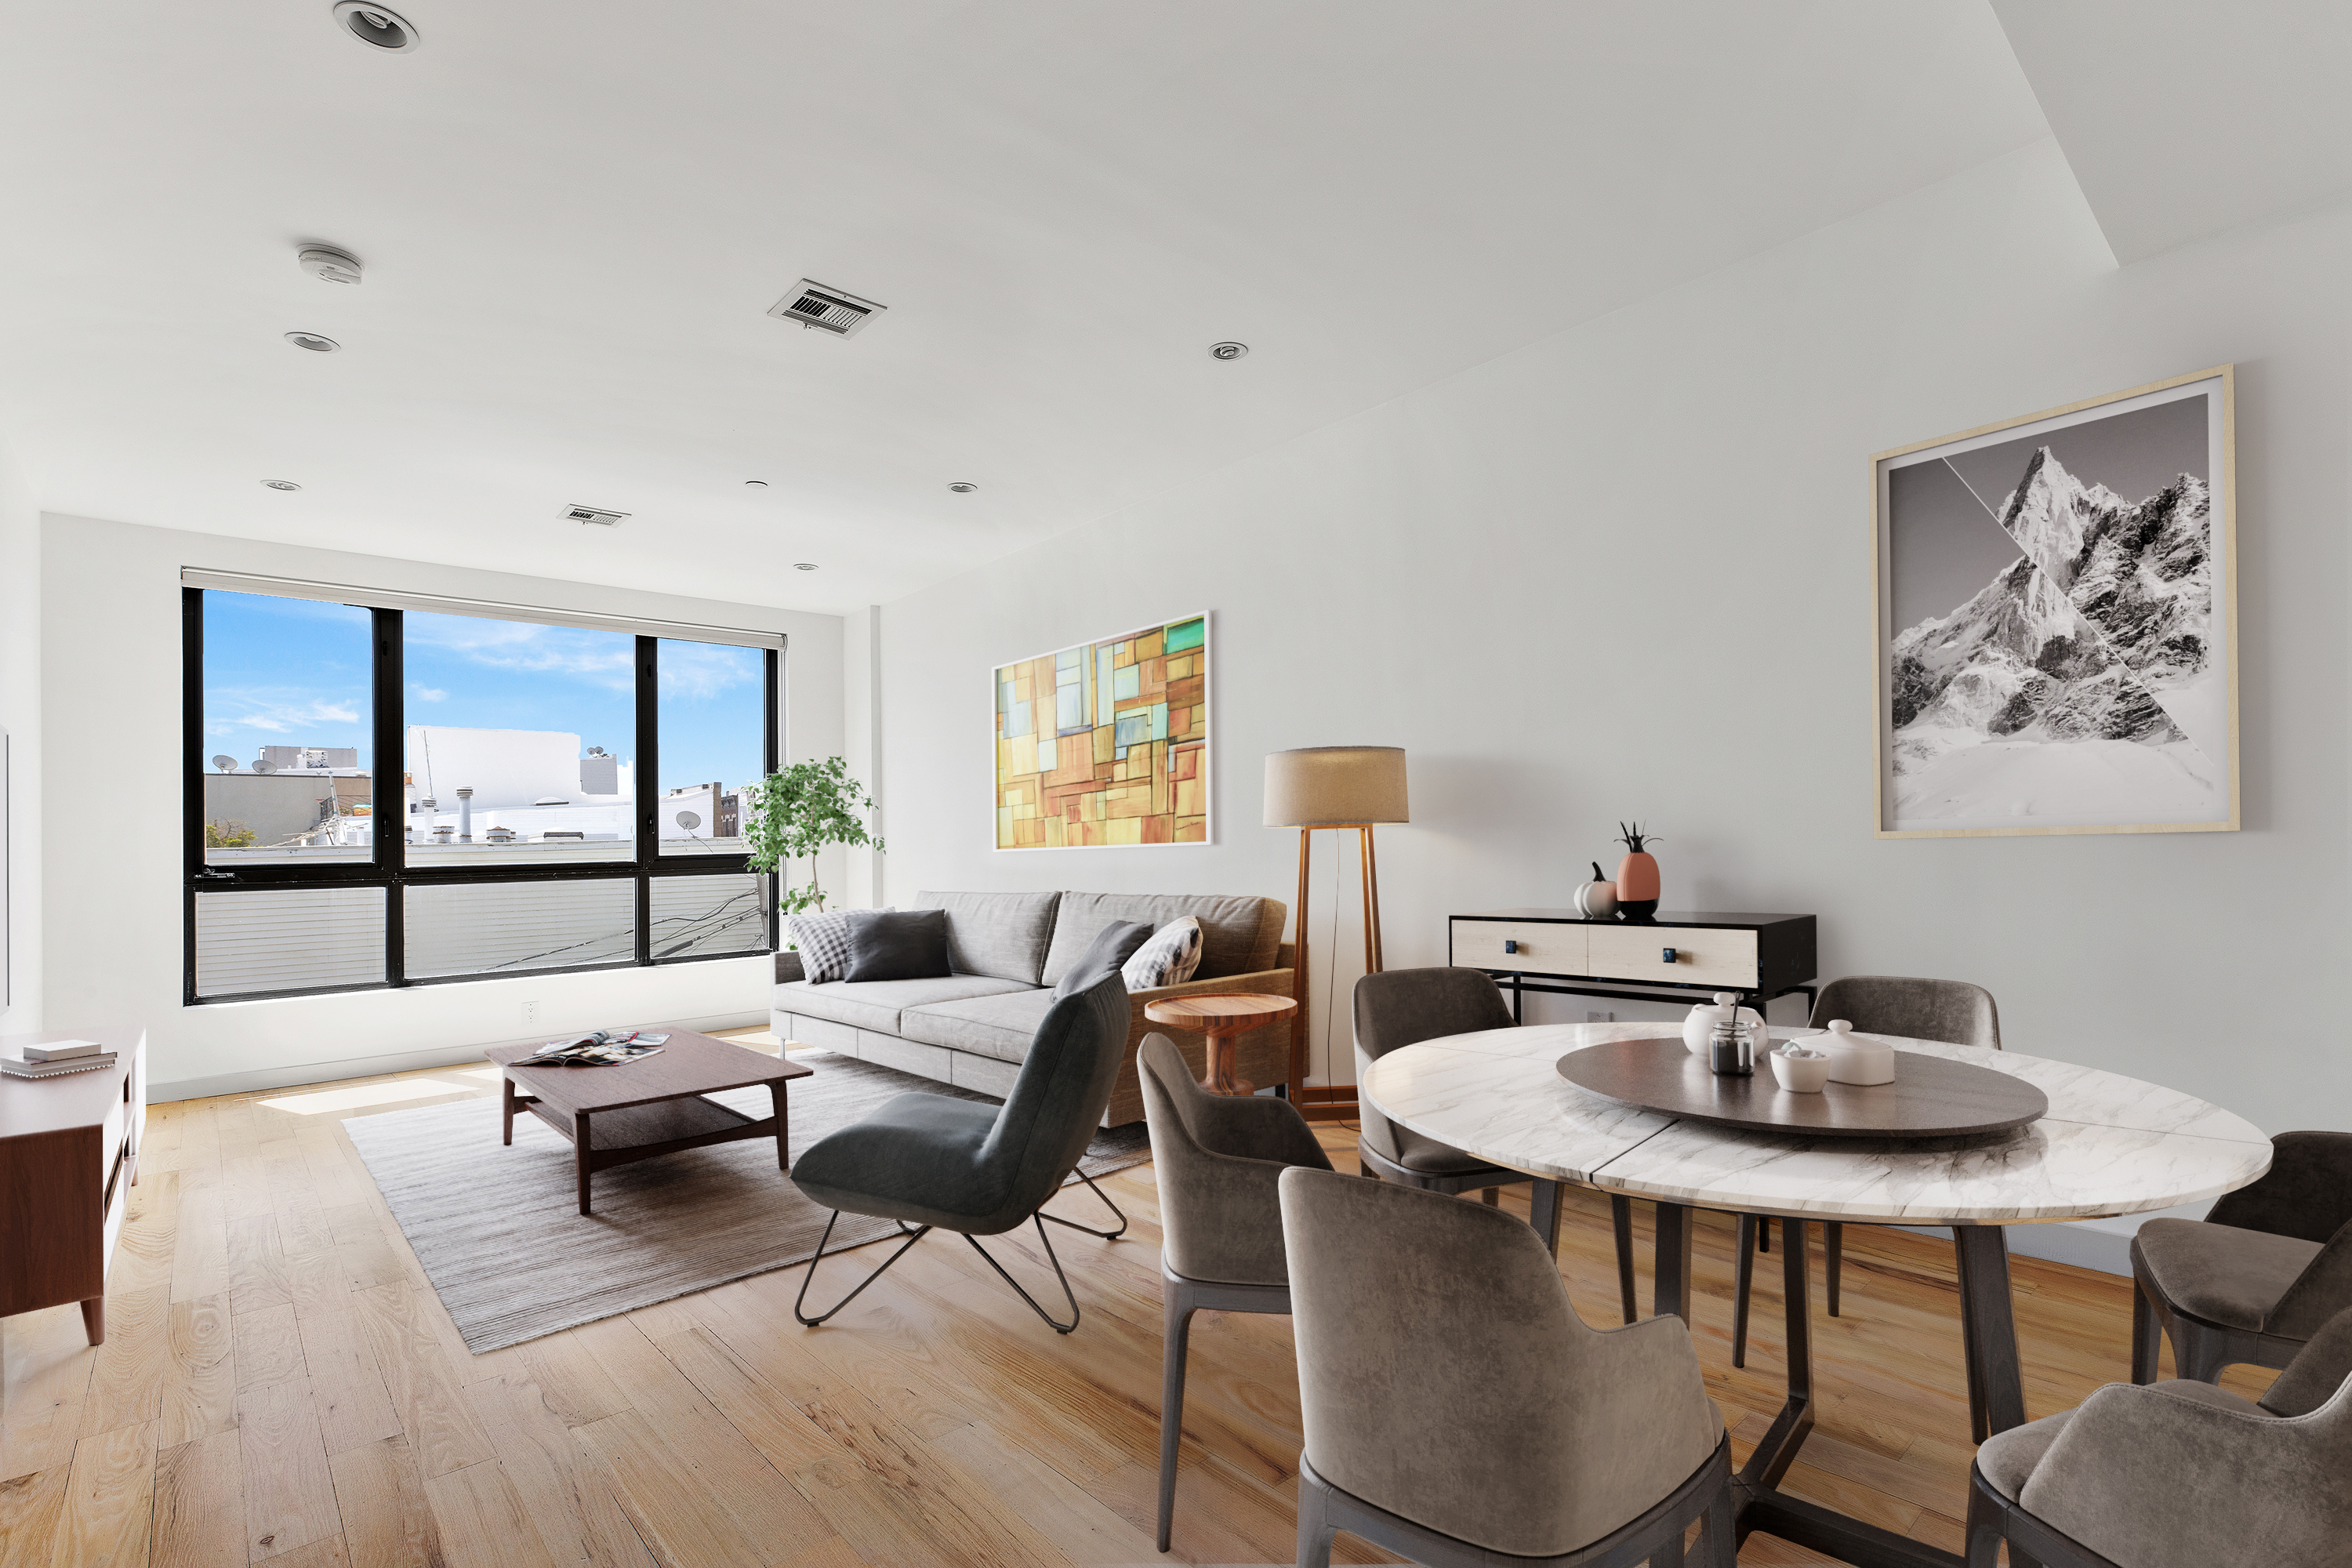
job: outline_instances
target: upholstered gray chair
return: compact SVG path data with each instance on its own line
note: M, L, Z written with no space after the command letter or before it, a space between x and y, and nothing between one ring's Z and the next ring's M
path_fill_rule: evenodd
M1035 1035L1010 1093L1001 1107L920 1092L899 1094L860 1121L824 1137L802 1153L790 1176L809 1198L833 1210L793 1307L796 1320L812 1328L836 1314L934 1227L958 1232L1049 1326L1065 1334L1078 1326L1079 1307L1042 1224L1046 1219L1111 1240L1125 1232L1126 1217L1078 1166L1107 1105L1121 1062L1130 1016L1124 982L1108 954L1147 926L1113 926L1106 931L1063 982ZM906 1238L886 1260L832 1308L812 1318L801 1310L834 1226L843 1212L893 1217ZM978 1237L1011 1231L1025 1220L1034 1222L1073 1312L1067 1323L1056 1321L981 1246ZM1119 1220L1118 1230L1101 1231L1039 1211L1075 1171Z
M1359 1082L1373 1061L1399 1048L1434 1038L1515 1026L1516 1022L1494 981L1477 969L1433 967L1369 973L1358 979L1351 1000ZM1447 1195L1479 1189L1486 1205L1496 1205L1501 1185L1531 1180L1530 1221L1550 1247L1557 1245L1559 1214L1558 1184L1475 1159L1464 1152L1391 1122L1366 1103L1360 1106L1360 1163L1366 1176ZM1619 1224L1621 1279L1627 1322L1633 1320L1629 1200L1612 1197L1623 1213Z
M2134 1384L2152 1384L2158 1370L2160 1334L2170 1333L2179 1377L2210 1383L2235 1362L2281 1368L2294 1359L2321 1324L2352 1304L2352 1131L2292 1131L2273 1138L2272 1167L2261 1179L2216 1201L2204 1221L2154 1219L2142 1224L2130 1247L2136 1286L2132 1373Z
M1574 1312L1551 1255L1528 1228L1496 1210L1412 1189L1294 1167L1278 1183L1293 1304L1305 1441L1298 1475L1299 1568L1328 1568L1334 1534L1342 1530L1433 1568L1520 1564L1614 1568L1643 1562L1680 1568L1686 1527L1704 1517L1703 1560L1712 1568L1732 1568L1736 1543L1728 1440L1683 1321L1671 1315L1600 1331Z
M1997 1008L1990 992L1969 983L1910 977L1865 975L1841 977L1822 987L1811 1015L1809 1026L1824 1029L1832 1019L1847 1019L1858 1032L2001 1049ZM1734 1366L1744 1366L1754 1254L1769 1249L1770 1221L1766 1216L1740 1215L1734 1321ZM1827 1310L1831 1316L1841 1316L1843 1224L1834 1221L1823 1224ZM1980 1399L1972 1383L1972 1415L1979 1441L1987 1434Z
M2012 1565L2028 1559L2052 1568L2323 1568L2352 1555L2352 1310L2322 1325L2256 1404L2200 1381L2105 1385L2077 1408L1994 1435L1979 1447L1972 1473L1967 1531L1968 1568L1992 1568L2006 1540Z
M1173 1041L1155 1032L1140 1042L1138 1062L1160 1197L1165 1321L1157 1545L1162 1552L1170 1549L1192 1317L1199 1310L1288 1314L1291 1307L1276 1183L1283 1170L1296 1165L1328 1171L1332 1165L1303 1117L1284 1099L1212 1095L1194 1080Z

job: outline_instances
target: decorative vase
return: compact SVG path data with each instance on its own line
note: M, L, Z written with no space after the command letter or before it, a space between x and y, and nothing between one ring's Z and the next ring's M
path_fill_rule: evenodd
M1829 1058L1829 1080L1858 1086L1886 1084L1895 1080L1894 1049L1881 1040L1853 1034L1851 1021L1839 1019L1829 1022L1827 1036L1809 1038L1803 1043L1809 1047L1825 1052Z
M1575 892L1574 906L1580 915L1588 919L1606 919L1613 916L1617 908L1616 886L1604 879L1597 862L1592 862L1593 879L1579 886Z
M1656 861L1643 847L1654 837L1643 834L1637 822L1629 826L1621 824L1620 841L1625 844L1628 852L1620 862L1615 883L1617 904L1622 914L1629 921L1639 922L1654 918L1660 900L1660 875Z
M1708 1057L1713 1032L1717 1025L1726 1022L1740 1022L1752 1026L1757 1041L1763 1042L1767 1037L1765 1021L1756 1009L1738 1006L1738 994L1732 992L1715 993L1714 1005L1696 1005L1682 1024L1682 1037L1689 1053L1704 1059Z

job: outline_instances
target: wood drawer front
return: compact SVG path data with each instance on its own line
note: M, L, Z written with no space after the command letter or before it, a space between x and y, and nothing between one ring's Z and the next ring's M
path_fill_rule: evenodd
M1754 931L1621 926L1589 929L1589 974L1600 977L1688 984L1719 984L1728 988L1753 988L1758 981L1758 936ZM1667 964L1662 956L1665 948L1675 950L1675 962Z
M1588 927L1581 924L1488 921L1458 921L1451 922L1451 962L1457 966L1576 976L1586 973ZM1506 952L1506 942L1516 943L1517 952Z

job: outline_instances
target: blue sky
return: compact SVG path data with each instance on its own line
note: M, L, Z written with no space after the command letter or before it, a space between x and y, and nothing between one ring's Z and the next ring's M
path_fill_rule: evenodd
M627 762L634 762L633 638L622 634L413 612L405 614L405 718L412 724L569 731ZM205 597L206 747L248 766L264 744L356 748L362 767L371 766L369 613L352 606L209 590ZM733 787L760 776L764 656L759 649L665 639L660 648L663 787L717 781Z

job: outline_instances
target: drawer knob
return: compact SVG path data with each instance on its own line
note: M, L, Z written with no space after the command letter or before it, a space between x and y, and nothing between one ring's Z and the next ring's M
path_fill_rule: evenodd
M1506 940L1503 945L1504 952L1507 954L1517 954L1520 950L1518 942L1515 940Z
M1663 957L1662 962L1670 964L1677 963L1677 950L1673 947L1664 947L1663 951Z

